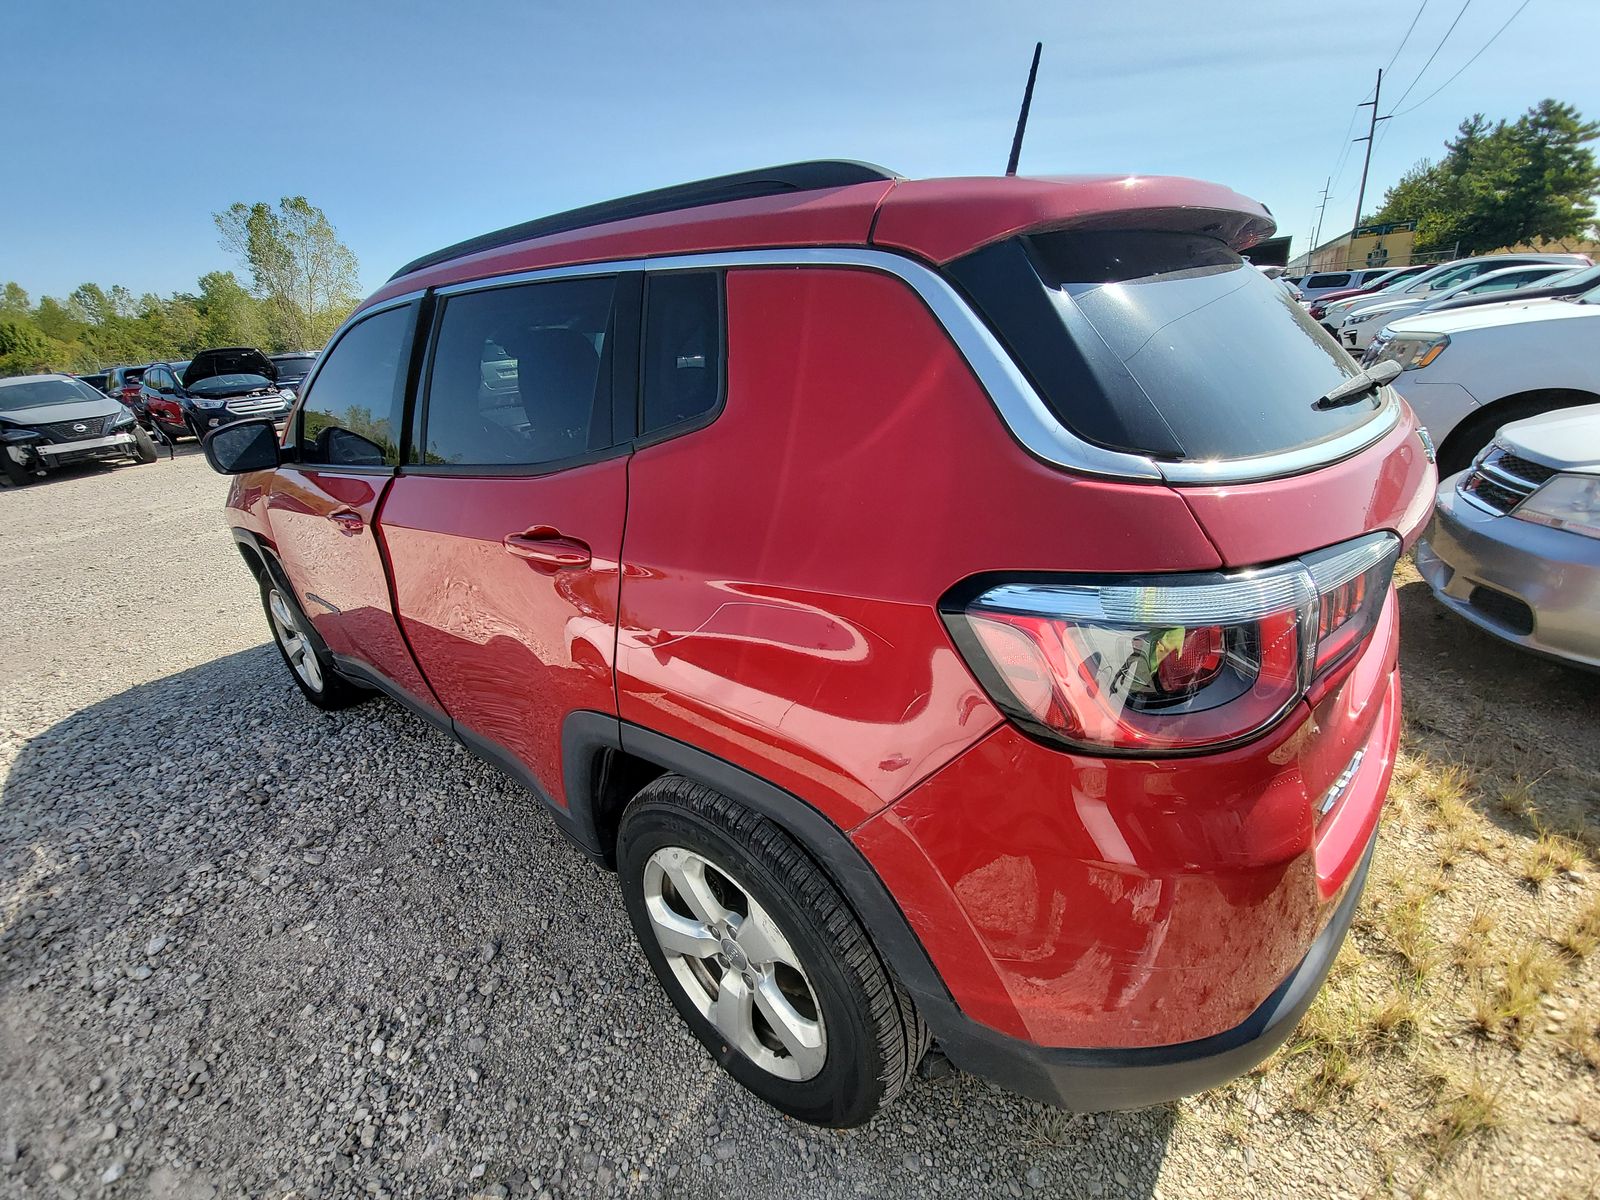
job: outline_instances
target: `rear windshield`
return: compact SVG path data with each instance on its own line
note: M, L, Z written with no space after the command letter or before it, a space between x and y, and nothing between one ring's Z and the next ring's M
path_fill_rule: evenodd
M949 270L1015 355L1061 423L1080 437L1107 447L1169 459L1237 458L1301 448L1348 432L1369 420L1381 403L1376 394L1345 406L1319 410L1314 403L1359 371L1353 361L1289 294L1213 238L1184 233L1103 231L1032 236L990 246L950 265Z

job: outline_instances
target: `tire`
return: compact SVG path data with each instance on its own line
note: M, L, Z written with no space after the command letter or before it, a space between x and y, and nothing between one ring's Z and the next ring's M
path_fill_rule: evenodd
M135 442L134 455L137 462L141 464L148 464L157 460L157 450L154 442L148 433L136 425L133 432Z
M262 601L274 642L292 678L308 701L317 707L330 711L346 708L370 698L373 693L354 684L339 674L317 639L307 633L310 625L291 593L279 588L269 571L262 570L260 581Z
M839 1129L860 1124L899 1095L928 1048L929 1036L910 999L880 959L868 935L827 875L778 825L702 785L668 774L645 786L624 814L618 838L618 866L625 906L649 965L691 1031L736 1080L767 1103L800 1121ZM663 936L693 953L667 951Z
M1441 478L1452 475L1469 467L1480 451L1489 444L1500 427L1511 422L1553 411L1593 403L1593 397L1581 394L1548 392L1530 394L1524 397L1500 402L1473 414L1455 427L1445 439L1437 453L1437 468Z

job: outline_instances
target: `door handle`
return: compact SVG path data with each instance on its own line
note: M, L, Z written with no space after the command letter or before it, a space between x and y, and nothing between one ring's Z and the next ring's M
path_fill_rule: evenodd
M506 535L502 542L508 553L524 559L537 566L553 569L568 569L588 566L592 560L592 553L586 544L576 539L566 537L553 527L537 526L525 531Z
M340 527L341 531L351 535L360 533L364 527L364 520L360 514L350 509L340 509L328 514L328 518Z

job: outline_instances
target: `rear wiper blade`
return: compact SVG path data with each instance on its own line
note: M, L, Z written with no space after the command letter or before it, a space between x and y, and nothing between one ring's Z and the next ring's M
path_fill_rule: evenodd
M1352 402L1391 382L1401 374L1403 369L1399 362L1391 359L1374 363L1318 399L1311 407L1321 410L1339 407Z

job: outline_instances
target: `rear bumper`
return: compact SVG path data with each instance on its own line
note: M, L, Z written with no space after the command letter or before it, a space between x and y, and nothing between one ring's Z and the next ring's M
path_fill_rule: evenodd
M1060 1107L1083 1111L1108 1111L1147 1107L1215 1087L1247 1073L1286 1041L1318 993L1342 945L1362 893L1376 838L1374 832L1332 915L1301 961L1255 1011L1240 1024L1215 1035L1175 1045L1100 1049L1048 1048L1005 1035L964 1016L947 1017L937 1032L941 1049L957 1067L990 1079L1011 1090Z
M1438 601L1453 612L1495 636L1536 653L1593 669L1600 669L1600 541L1483 510L1461 497L1455 487L1458 477L1451 477L1440 484L1433 525L1416 549L1416 565Z

